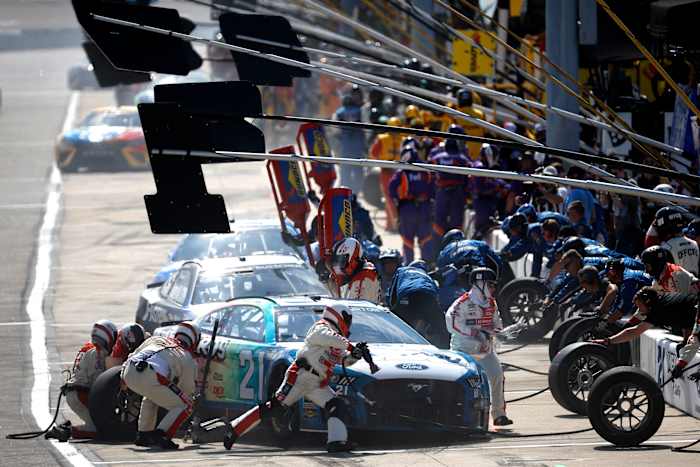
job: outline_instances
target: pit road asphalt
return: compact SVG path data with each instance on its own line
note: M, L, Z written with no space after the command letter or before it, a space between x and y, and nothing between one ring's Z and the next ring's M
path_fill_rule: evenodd
M38 229L42 219L55 137L60 130L71 94L64 86L67 68L82 61L82 51L76 47L48 48L0 52L0 87L4 95L0 114L0 237L3 247L0 251L0 338L5 358L0 359L0 453L0 465L54 465L65 462L46 440L5 441L4 434L36 428L29 407L29 394L33 378L25 302L32 283ZM126 173L82 173L63 176L62 208L54 239L55 254L44 310L47 323L47 345L50 357L53 395L62 380L59 370L70 366L78 347L87 339L92 321L105 317L120 323L133 320L138 297L144 285L160 267L178 238L150 234L142 196L155 190L150 172ZM457 436L360 436L361 447L358 453L329 456L323 450L323 435L305 435L286 449L279 448L263 434L252 436L229 453L218 442L199 446L183 443L180 453L143 449L127 444L77 442L73 445L95 465L179 465L185 463L267 465L550 465L680 465L695 461L695 454L672 453L667 449L700 437L697 421L668 408L662 428L646 447L617 451L592 432L566 436L526 438L461 438ZM205 167L208 191L225 195L229 214L241 219L274 217L269 187L262 163L246 163ZM566 413L546 394L509 406L509 415L516 423L509 432L522 434L574 430L589 427L587 419ZM0 22L0 40L4 28L68 28L76 26L65 2L15 1L10 10L0 6L0 18L14 23ZM506 373L506 398L515 398L546 386L546 377L510 371ZM534 345L505 356L502 360L541 371L548 370L545 345ZM82 92L79 98L78 117L95 107L112 103L111 92ZM398 237L383 233L389 246L400 246ZM68 409L61 415L78 422ZM41 16L48 18L42 25Z

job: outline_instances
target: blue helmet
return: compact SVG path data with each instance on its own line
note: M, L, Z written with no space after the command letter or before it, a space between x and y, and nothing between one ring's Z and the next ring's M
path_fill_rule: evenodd
M535 207L530 203L525 203L517 209L516 213L521 213L525 215L529 222L535 222L537 218L537 213Z
M517 213L507 217L503 222L501 226L502 231L508 235L509 237L514 229L519 229L522 231L523 227L527 226L528 222L526 217L524 214L515 212Z
M426 272L428 272L428 263L423 260L415 260L408 264L408 267L411 267L420 269Z
M460 241L465 239L465 236L462 230L458 229L451 229L443 235L440 245L441 250L445 248L449 244Z
M407 145L402 148L400 158L401 162L410 163L419 162L419 156L415 146L411 145Z
M463 152L464 142L460 140L449 138L445 142L445 150L450 153L459 152ZM448 132L450 133L462 135L466 135L465 130L459 125L453 124L449 126Z

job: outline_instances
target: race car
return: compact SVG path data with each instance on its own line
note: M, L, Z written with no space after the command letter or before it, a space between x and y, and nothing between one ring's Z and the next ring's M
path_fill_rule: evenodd
M320 316L325 306L340 303L352 309L353 319L351 337L353 341L367 341L375 363L381 369L373 375L366 362L360 361L348 368L336 366L330 385L340 395L348 399L351 415L348 427L356 429L396 431L428 430L433 431L485 432L488 427L490 403L488 382L482 367L466 354L436 348L398 317L385 308L366 301L342 300L316 297L315 296L239 298L217 306L196 320L202 332L202 337L198 350L198 364L203 368L215 320L220 320L202 408L204 417L234 416L268 399L281 383L286 369L294 360L308 330ZM284 423L270 423L273 430L280 437L298 431L325 431L326 424L321 409L310 402L301 400ZM158 328L155 334L168 335L174 333L174 326Z
M169 261L156 275L148 287L154 287L162 284L186 261L198 259L275 254L294 255L306 260L306 254L303 247L303 240L299 231L290 221L285 224L285 232L281 231L279 219L264 219L260 220L236 220L230 224L231 233L223 234L185 234L168 256Z
M59 135L55 148L56 163L61 171L68 172L75 172L82 168L104 170L149 169L149 161L144 136L136 107L127 106L97 108L88 113L78 126Z
M330 296L329 291L319 280L315 271L303 260L296 256L286 255L259 255L209 259L184 262L160 287L147 287L140 297L135 319L140 324L149 332L164 323L195 319L223 302L240 297L279 295L297 295Z

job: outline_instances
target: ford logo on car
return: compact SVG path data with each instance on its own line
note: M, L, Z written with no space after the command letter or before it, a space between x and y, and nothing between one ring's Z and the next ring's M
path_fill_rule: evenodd
M422 364L414 363L401 363L396 365L396 368L403 370L414 370L418 371L427 370L428 366Z

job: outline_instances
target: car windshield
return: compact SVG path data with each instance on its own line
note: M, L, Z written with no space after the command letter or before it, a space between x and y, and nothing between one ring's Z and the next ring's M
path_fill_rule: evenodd
M186 236L178 245L172 253L171 261L182 261L210 257L216 258L225 257L234 257L276 253L301 256L299 252L283 241L279 229L271 228L247 230L226 234L191 234Z
M351 337L353 341L373 343L418 344L429 344L425 339L406 323L388 310L373 308L364 308L352 307L353 320L351 330ZM301 308L282 308L276 313L277 327L277 342L302 342L311 326L321 317L321 309Z
M329 292L319 280L315 272L306 265L276 265L267 267L257 267L253 269L227 272L225 274L205 272L198 277L191 304L197 304L228 301L233 298L240 298L256 296L314 295L329 296Z
M229 257L276 253L290 254L298 256L298 252L288 244L284 242L279 229L268 229L247 230L228 234L217 235L213 237L209 247L209 257Z
M82 126L97 126L101 125L127 127L140 127L141 125L138 113L125 113L103 112L92 112L86 116L82 123Z

